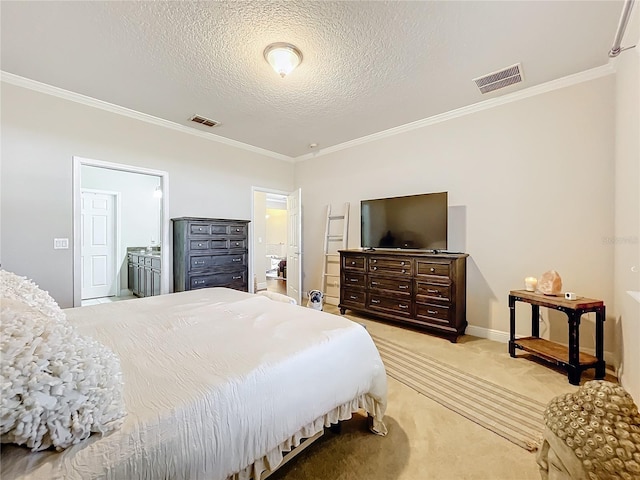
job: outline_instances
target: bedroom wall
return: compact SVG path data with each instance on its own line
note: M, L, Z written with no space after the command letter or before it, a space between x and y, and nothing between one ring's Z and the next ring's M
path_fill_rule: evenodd
M252 184L283 191L293 191L293 168L291 163L78 103L2 82L1 95L1 216L2 220L0 260L3 268L31 278L54 297L62 307L71 307L73 302L73 245L67 250L53 250L53 237L73 239L72 196L72 156L168 171L169 177L169 217L192 216L251 219Z
M255 291L259 290L263 290L267 288L266 279L267 261L266 257L267 253L266 248L266 206L267 202L266 197L266 193L261 191L254 191L254 202L253 247L253 254L254 276L256 285Z
M640 350L637 343L640 335L640 151L640 5L636 5L634 14L628 25L624 40L623 46L636 44L636 48L623 52L612 61L617 71L616 128L615 189L615 233L608 247L614 251L615 261L614 291L615 299L615 320L618 333L618 342L621 353L621 383L640 405Z
M360 199L445 191L449 192L449 250L469 252L467 266L467 319L470 325L468 332L506 341L509 328L508 291L523 287L523 278L529 275L538 276L553 268L562 276L564 288L584 296L603 299L608 306L613 306L613 250L602 239L614 233L614 135L615 77L606 76L498 106L295 163L296 185L302 188L303 200L304 290L318 288L322 265L322 245L325 205L330 203L337 209L344 202L351 202L349 247L360 247ZM542 335L557 341L567 342L566 317L553 310L554 320L550 327L547 311L543 314ZM518 304L518 334L530 334L530 306ZM605 336L605 348L609 359L616 356L614 321L607 321ZM583 321L582 345L594 348L594 314ZM607 318L613 319L617 313L610 307Z

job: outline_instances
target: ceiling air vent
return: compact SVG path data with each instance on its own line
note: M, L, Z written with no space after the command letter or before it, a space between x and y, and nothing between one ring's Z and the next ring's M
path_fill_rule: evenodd
M197 115L193 115L189 120L203 125L209 127L213 127L219 124L219 122Z
M523 76L521 66L519 63L498 71L473 79L482 94L488 93L523 81Z

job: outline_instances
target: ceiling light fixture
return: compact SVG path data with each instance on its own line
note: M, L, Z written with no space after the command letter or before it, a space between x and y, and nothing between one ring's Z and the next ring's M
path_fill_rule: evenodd
M264 58L281 77L283 78L294 70L302 61L303 57L301 51L296 47L294 45L282 42L277 42L267 46L264 51Z

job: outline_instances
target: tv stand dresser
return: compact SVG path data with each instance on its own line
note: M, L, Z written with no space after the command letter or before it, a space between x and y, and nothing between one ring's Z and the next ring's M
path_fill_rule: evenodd
M463 335L467 325L466 316L466 260L468 253L433 253L426 251L381 250L340 250L340 311L343 315L347 309L371 315L378 318L426 330L448 338L452 342L456 342L458 336Z

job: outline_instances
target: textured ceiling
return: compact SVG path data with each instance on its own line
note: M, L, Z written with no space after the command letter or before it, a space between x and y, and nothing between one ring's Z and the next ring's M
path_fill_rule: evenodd
M100 2L1 1L1 70L291 157L308 154L310 142L325 148L606 64L622 7L622 0L592 1L437 1L369 2L365 1L209 2ZM281 41L293 43L303 52L304 62L291 74L282 80L263 59L263 50L268 44ZM522 62L525 82L485 95L480 94L471 79ZM210 130L187 120L195 113L222 122Z

